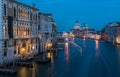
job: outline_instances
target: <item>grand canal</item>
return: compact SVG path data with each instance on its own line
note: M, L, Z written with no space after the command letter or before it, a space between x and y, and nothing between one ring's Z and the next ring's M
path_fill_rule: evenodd
M62 51L58 51L57 56L54 56L51 61L51 63L45 64L40 64L34 63L34 67L32 68L24 67L20 67L18 71L17 75L12 76L10 75L2 75L1 73L0 77L120 77L120 48L119 44L118 46L113 45L110 43L106 43L102 41L88 40L78 39L74 39L75 43L69 42L70 43L66 42L65 44L61 44L57 46L64 49L60 50Z

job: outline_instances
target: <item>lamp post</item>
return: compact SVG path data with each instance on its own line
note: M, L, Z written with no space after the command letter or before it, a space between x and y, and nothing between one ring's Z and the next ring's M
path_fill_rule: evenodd
M25 47L22 47L22 53L21 51L22 58L24 58L26 54L25 51Z
M120 37L117 37L116 40L117 44L120 44Z

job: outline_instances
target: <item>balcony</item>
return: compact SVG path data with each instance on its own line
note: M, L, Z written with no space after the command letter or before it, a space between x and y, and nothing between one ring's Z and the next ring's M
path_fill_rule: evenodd
M30 38L31 36L30 35L26 35L25 37L25 35L21 35L21 36L16 35L16 36L13 37L16 38Z

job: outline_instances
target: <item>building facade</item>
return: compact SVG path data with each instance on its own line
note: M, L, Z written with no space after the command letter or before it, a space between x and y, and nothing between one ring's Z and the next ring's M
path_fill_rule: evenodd
M77 21L79 20L77 20L73 28L73 29L70 30L70 34L71 32L75 37L79 38L88 39L100 39L101 38L101 34L99 33L97 33L99 32L93 29L89 29L88 27L88 24L83 24L83 26L81 28L79 22Z
M14 0L0 0L0 63L2 64L6 62L10 62L14 60L22 58L26 58L32 55L34 55L38 53L38 41L37 43L38 39L38 9L33 5L34 6L29 6L22 3L18 2Z
M107 24L107 26L105 28L105 37L106 41L116 43L120 43L119 38L120 40L120 22L114 22Z
M39 46L40 50L40 53L47 52L45 51L49 50L50 46L51 48L50 44L52 44L53 45L57 39L57 33L56 26L56 22L54 22L51 14L47 14L39 13L39 22L38 31L41 38L39 44L40 48Z
M76 20L75 25L74 24L73 29L70 30L70 33L75 34L73 35L77 38L79 38L83 36L83 33L79 23L78 20Z

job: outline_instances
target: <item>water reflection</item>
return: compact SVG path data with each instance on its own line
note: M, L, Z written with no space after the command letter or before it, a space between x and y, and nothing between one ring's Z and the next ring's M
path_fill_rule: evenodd
M32 77L36 77L37 75L38 67L37 69L38 65L36 64L34 64L34 66L31 71L32 74L31 75Z
M118 59L119 67L120 69L120 45L117 45L118 55Z
M51 53L51 63L55 62L54 61L53 57L53 53Z
M28 71L26 67L22 67L21 69L20 67L19 74L18 72L19 77L26 77L30 76L31 77L28 73ZM32 72L31 71L31 73L32 73Z
M83 39L83 48L87 47L86 46L86 39Z
M99 54L99 41L97 40L95 40L95 44L96 54L97 57Z
M38 67L37 64L33 64L33 68L21 67L19 68L18 75L17 77L36 77L37 75L38 68L36 67Z
M69 56L69 43L67 41L65 44L65 58L66 62L68 62Z
M119 55L120 57L120 45L117 45L117 47Z

